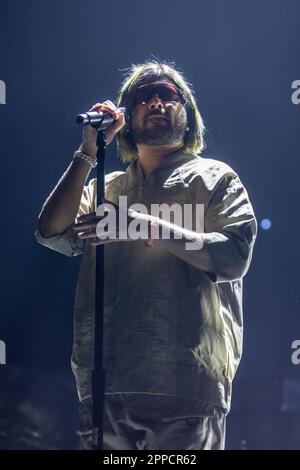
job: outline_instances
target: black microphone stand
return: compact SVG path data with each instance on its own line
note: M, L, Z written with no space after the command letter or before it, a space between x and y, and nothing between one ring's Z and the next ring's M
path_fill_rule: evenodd
M105 374L103 358L103 335L104 329L103 324L104 302L104 244L96 245L96 259L95 282L95 308L94 331L94 367L92 373L92 396L93 418L93 450L103 450L103 415L105 387ZM100 128L102 121L92 126L98 130L97 139L97 181L96 208L104 202L105 190L105 168L104 164L106 152L106 143L104 133Z

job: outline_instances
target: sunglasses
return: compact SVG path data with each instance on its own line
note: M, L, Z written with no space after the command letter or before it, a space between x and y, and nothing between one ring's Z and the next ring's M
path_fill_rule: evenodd
M175 85L167 82L154 82L154 83L143 85L137 89L134 98L133 102L133 106L140 104L145 104L149 102L154 96L158 96L162 102L180 103L184 103L184 100L181 94Z

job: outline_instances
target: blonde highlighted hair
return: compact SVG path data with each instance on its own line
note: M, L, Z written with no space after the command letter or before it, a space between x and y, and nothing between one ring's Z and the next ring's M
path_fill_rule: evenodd
M124 163L134 160L137 155L137 148L131 136L130 127L130 119L133 102L136 90L141 84L150 83L155 80L168 80L174 83L185 100L185 106L187 114L187 125L189 129L184 138L184 149L192 153L201 153L204 147L204 133L205 127L190 85L185 78L182 73L175 69L174 65L168 63L155 60L149 60L142 64L134 65L128 70L120 89L117 99L117 106L126 108L127 125L117 133L117 144L120 157Z

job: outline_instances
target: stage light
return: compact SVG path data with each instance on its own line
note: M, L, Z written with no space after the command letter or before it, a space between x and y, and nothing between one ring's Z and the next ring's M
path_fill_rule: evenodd
M260 223L260 227L264 230L269 230L271 228L272 224L271 220L267 218L263 218L265 219L262 219Z

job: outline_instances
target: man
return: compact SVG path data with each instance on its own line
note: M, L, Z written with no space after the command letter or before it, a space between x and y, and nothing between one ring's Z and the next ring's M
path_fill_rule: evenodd
M128 221L145 217L150 227L160 229L155 236L149 229L149 240L135 239L105 238L98 225L100 218L96 216L95 179L84 185L96 158L96 131L89 126L85 126L83 141L71 164L46 201L41 211L36 237L40 243L69 256L82 254L75 301L74 342L72 366L76 378L80 404L80 420L79 433L83 450L91 448L91 371L93 363L93 338L95 245L105 242L104 360L106 375L104 418L104 449L224 449L225 417L230 408L232 381L240 359L242 346L242 278L249 268L256 231L256 221L247 193L235 172L227 164L198 156L203 148L203 122L190 88L181 74L169 65L155 61L132 67L121 88L116 106L127 108L127 120L112 102L97 103L92 109L109 112L116 120L106 131L107 144L116 136L120 154L124 162L130 162L126 172L114 172L106 176L106 200L119 206L120 196L126 196L128 207L135 203L143 203L149 210L149 216L131 210ZM192 227L188 228L150 214L151 204L204 205L204 231L196 231L197 221L193 214ZM172 237L162 238L161 230L171 225ZM196 249L187 249L186 242L192 240L197 243Z

